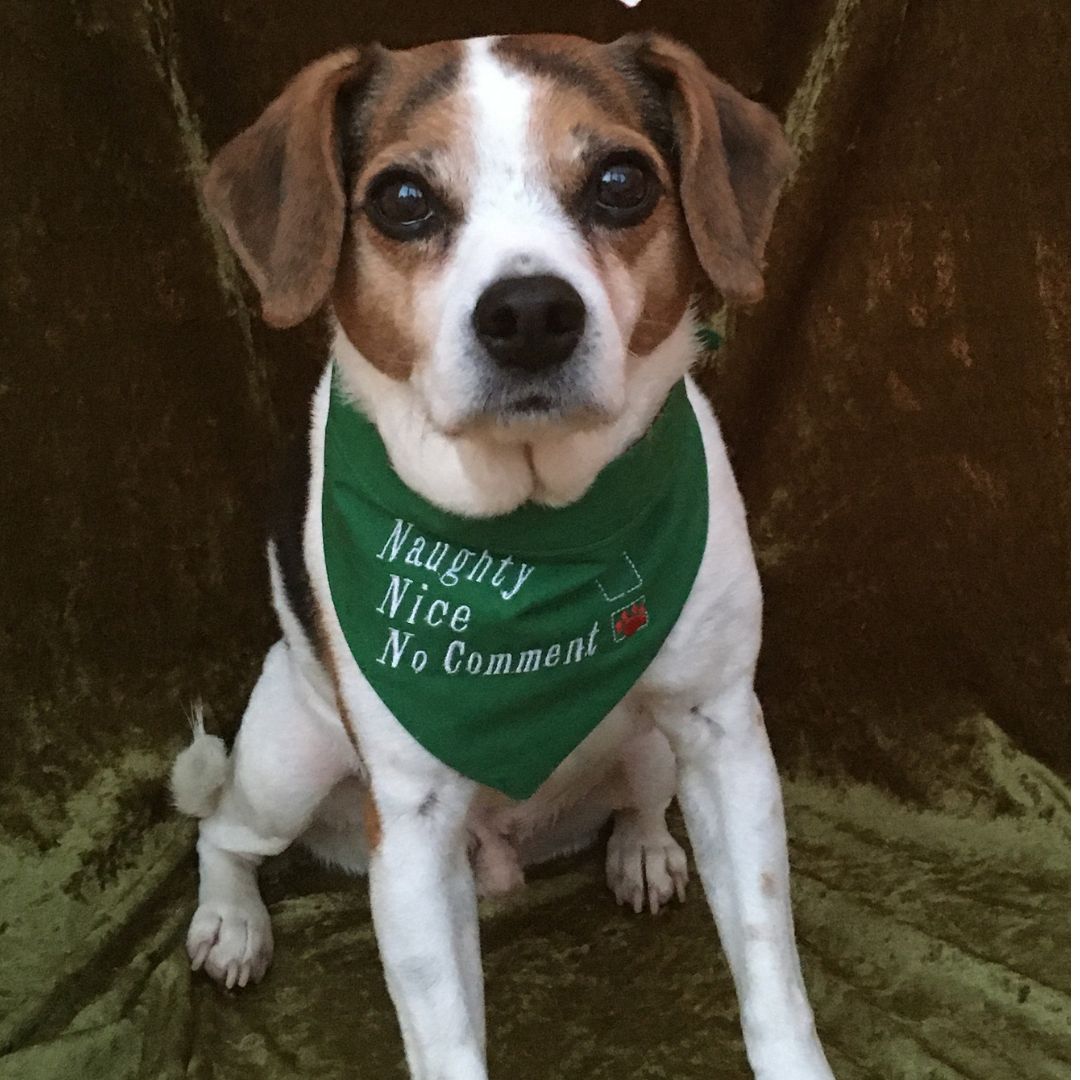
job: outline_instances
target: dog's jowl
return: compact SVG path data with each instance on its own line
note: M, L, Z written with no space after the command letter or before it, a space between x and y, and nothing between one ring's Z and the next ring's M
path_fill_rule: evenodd
M306 457L288 519L267 546L281 640L270 649L230 755L202 729L173 767L177 806L199 817L200 898L187 939L193 965L233 989L264 977L272 955L271 923L255 878L260 862L300 839L321 857L369 875L375 929L412 1076L472 1080L487 1076L476 898L520 885L526 865L591 844L609 823L607 877L618 902L653 911L686 892L687 861L664 819L677 794L703 886L735 977L748 1055L757 1080L820 1080L829 1076L796 958L779 783L753 686L762 603L740 499L714 415L693 381L695 296L713 289L734 305L761 297L764 249L791 155L775 118L711 74L691 50L658 35L639 35L604 44L551 36L480 39L400 51L351 47L312 63L212 161L204 196L259 291L266 320L287 327L321 311L333 330L330 357L311 407Z

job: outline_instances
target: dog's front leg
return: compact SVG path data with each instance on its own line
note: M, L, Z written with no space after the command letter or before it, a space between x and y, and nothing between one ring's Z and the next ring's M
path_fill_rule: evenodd
M444 767L425 767L421 776L387 763L369 761L380 835L372 853L369 872L373 919L387 984L399 1018L410 1074L416 1080L483 1080L486 1076L484 1042L483 991L475 888L467 854L465 819L475 786Z
M677 758L678 796L704 888L735 980L747 1052L756 1080L831 1080L833 1074L820 1047L797 956L790 899L787 846L780 785L759 704L748 681L681 715L658 715L656 719L669 738Z

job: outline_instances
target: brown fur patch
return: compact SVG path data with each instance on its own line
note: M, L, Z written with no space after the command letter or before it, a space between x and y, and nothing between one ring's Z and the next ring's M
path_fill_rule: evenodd
M442 42L387 56L374 94L361 106L352 122L361 132L365 158L351 184L349 222L332 296L334 311L351 343L376 368L395 379L406 380L416 365L425 343L418 339L416 312L423 299L425 285L450 250L445 235L403 243L383 235L368 219L362 207L367 186L378 173L392 165L403 165L421 174L452 214L461 214L469 169L467 140L464 136L464 104L457 89L464 50L459 42Z
M633 265L633 275L638 282L644 284L644 301L628 345L629 351L637 356L647 355L669 337L685 313L694 290L697 273L697 265L689 235L681 216L669 205L656 210L653 217L669 212L675 220L656 231Z
M389 52L371 96L362 111L365 153L369 159L389 144L413 138L417 120L452 94L457 86L464 57L463 44L457 41L443 41L407 50Z
M340 267L332 296L335 313L346 335L357 350L376 368L395 379L404 380L408 378L416 362L419 346L411 329L410 311L415 289L415 280L392 257L388 258L382 252L382 238L370 236L376 231L366 223L354 225L344 246ZM365 244L357 234L362 231L367 234Z
M565 92L573 92L578 98L590 101L597 110L610 119L628 125L635 125L637 118L637 111L630 91L611 63L606 47L578 37L554 34L537 34L505 37L496 42L492 50L493 55L535 79L547 82Z
M764 872L761 876L761 887L763 895L768 898L774 898L777 894L778 888L776 879L774 875L768 872Z
M363 789L361 806L363 829L369 855L375 853L381 843L382 833L381 819L373 794L369 785L364 785Z

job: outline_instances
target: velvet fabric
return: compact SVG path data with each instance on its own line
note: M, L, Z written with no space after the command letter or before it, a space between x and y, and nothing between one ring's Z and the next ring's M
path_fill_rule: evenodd
M377 960L362 882L317 869L298 852L271 864L265 875L278 946L264 984L230 995L189 973L182 938L195 901L194 826L170 811L164 782L193 698L205 699L217 731L232 734L274 628L262 552L278 454L302 428L304 402L324 364L326 331L314 322L284 333L263 326L252 291L196 194L210 152L249 122L305 62L342 45L376 38L391 46L471 33L561 29L604 39L653 26L692 43L716 72L782 114L800 161L780 204L761 306L716 318L727 344L703 369L744 491L767 598L759 690L787 787L797 925L810 995L838 1078L1040 1080L1067 1076L1067 177L1067 10L1035 0L730 0L646 0L631 13L616 1L295 5L278 0L7 0L0 8L0 461L0 1057L1 1080L404 1076L400 1046ZM529 890L483 912L493 1079L746 1077L733 991L700 890L656 920L615 908L595 850L535 873Z

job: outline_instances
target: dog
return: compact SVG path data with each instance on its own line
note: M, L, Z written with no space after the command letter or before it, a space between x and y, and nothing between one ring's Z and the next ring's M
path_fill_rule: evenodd
M210 164L204 198L257 289L266 321L287 328L325 308L332 332L331 358L314 397L300 474L268 543L271 590L283 636L269 651L230 752L201 725L172 768L174 801L199 820L199 898L186 941L192 964L232 990L262 978L272 958L272 926L257 883L257 866L299 839L321 858L369 876L374 927L411 1077L478 1080L488 1075L476 898L519 886L524 867L595 842L609 823L606 875L618 902L654 912L687 889L687 860L664 818L676 794L738 994L746 1051L757 1080L821 1080L832 1076L815 1029L796 952L780 784L753 684L761 628L761 593L740 497L713 412L689 374L696 357L695 300L709 287L734 306L760 299L765 245L792 156L776 117L710 73L693 50L652 32L601 44L562 35L511 36L436 43L404 51L351 47L310 63ZM615 552L624 518L639 521L622 550L597 569L580 553L543 562L558 537L578 530ZM541 559L488 545L516 521L546 537ZM543 575L564 585L571 615L535 598ZM329 534L341 528L346 546L376 518L383 533L342 553ZM443 541L395 507L403 501L457 538ZM490 604L494 629L480 627L480 604ZM515 650L497 651L498 634L515 635ZM367 634L386 641L368 654Z

